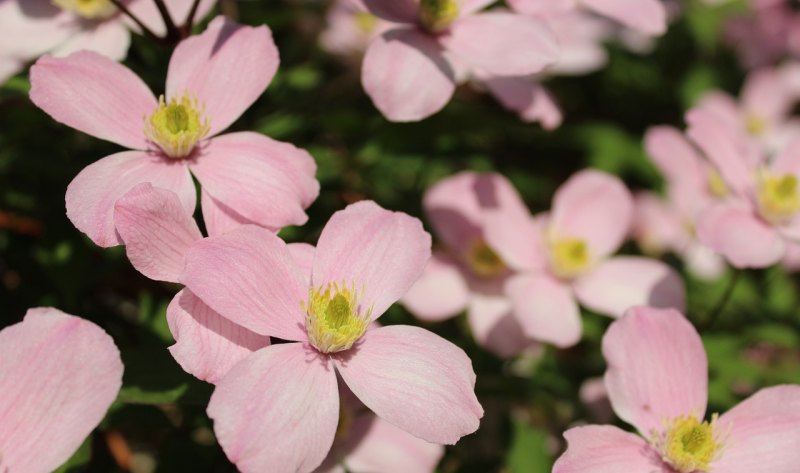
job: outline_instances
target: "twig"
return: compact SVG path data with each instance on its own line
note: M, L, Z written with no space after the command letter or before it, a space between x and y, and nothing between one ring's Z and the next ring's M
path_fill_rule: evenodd
M725 306L729 300L737 283L740 276L744 271L740 269L736 269L732 275L727 287L722 297L704 319L702 323L702 328L707 328L713 326L716 322Z
M118 9L125 15L131 19L141 30L144 35L153 40L159 43L163 43L165 38L162 38L157 35L149 28L137 17L131 13L129 9L119 0L110 0L113 5Z
M187 17L181 29L182 37L184 38L189 36L191 32L193 27L196 14L199 7L200 0L194 0L194 1Z
M163 19L167 30L165 40L171 43L177 43L181 38L181 32L175 24L163 0L154 0L155 3Z
M238 20L238 8L235 0L219 0L220 10L223 15L230 19L235 21Z

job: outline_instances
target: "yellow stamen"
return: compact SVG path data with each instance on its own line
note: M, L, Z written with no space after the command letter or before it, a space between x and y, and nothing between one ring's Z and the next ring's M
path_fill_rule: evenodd
M75 13L84 18L94 20L107 18L115 14L117 11L116 7L108 0L52 0L52 3L61 9Z
M707 179L708 188L713 196L722 199L726 198L729 194L729 190L727 185L721 176L717 171L713 169L709 171Z
M550 244L550 251L551 269L557 276L568 279L577 276L585 271L589 266L591 262L591 256L587 245L585 241L581 239L567 238L553 240Z
M210 123L205 117L205 107L200 105L196 99L192 99L187 93L181 99L173 98L166 103L163 94L159 99L159 105L149 118L145 118L144 133L149 140L159 146L167 156L178 159L188 156L192 151L197 143L210 132Z
M359 301L364 291L358 292L353 284L350 288L335 282L319 288L310 290L308 302L302 302L302 307L306 314L306 328L309 341L316 349L323 353L331 353L350 349L353 345L365 332L371 320L372 308L364 310L361 306Z
M753 136L760 136L765 132L767 128L767 124L766 120L755 114L747 114L745 121L745 127L748 133Z
M457 0L420 0L420 20L425 28L432 32L440 32L446 30L459 15L459 9Z
M727 439L727 434L721 435L717 425L718 415L714 414L710 422L706 421L702 422L695 415L682 416L665 422L665 430L663 434L654 433L652 442L661 454L663 460L680 473L711 472L711 464L718 459L724 448L724 444Z
M366 12L359 11L354 14L355 23L359 31L365 34L371 34L377 25L377 21L376 17Z
M469 267L478 277L489 278L497 276L506 270L506 265L498 255L489 247L485 241L479 239L473 242L467 253L467 263Z
M780 223L789 220L796 215L800 208L800 195L797 188L798 184L798 180L796 176L790 174L780 175L776 175L764 170L759 173L758 180L759 187L757 196L757 200L761 216L766 220L772 223Z

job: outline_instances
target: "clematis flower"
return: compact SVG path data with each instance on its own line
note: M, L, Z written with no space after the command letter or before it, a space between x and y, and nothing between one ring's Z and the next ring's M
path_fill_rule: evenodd
M515 209L523 204L510 182L503 175L461 172L437 183L426 192L423 203L426 214L442 247L435 251L422 276L401 300L406 309L420 319L431 322L446 320L466 311L468 323L477 342L501 357L515 356L534 342L523 335L521 327L512 314L510 301L502 290L512 271L486 241L486 216L491 210L503 214L505 209Z
M259 334L291 341L262 348L235 365L216 386L208 408L219 443L231 461L243 472L311 472L321 464L330 450L337 428L340 406L337 375L362 402L379 417L414 436L433 443L450 444L477 429L483 411L474 394L475 375L466 354L451 343L421 328L406 326L371 328L370 324L407 291L422 272L430 254L430 238L419 221L404 214L386 211L372 202L360 202L334 214L322 232L314 254L310 280L305 277L282 240L265 229L249 226L198 242L189 251L181 281L208 306L231 321Z
M554 35L537 19L501 10L479 12L493 1L486 0L361 0L370 13L393 24L391 28L371 41L364 58L362 73L362 84L375 105L388 120L395 121L417 121L436 113L448 103L458 82L471 75L516 76L535 74L557 59L558 50Z
M384 21L365 11L358 0L336 0L329 9L326 16L327 26L320 36L319 40L321 47L330 53L346 59L361 59L370 41L390 26Z
M578 8L583 8L616 21L628 27L648 35L655 36L664 34L667 24L667 11L664 4L661 0L508 0L511 7L518 11L533 15L539 14L544 11L551 11L555 8L560 8L563 12Z
M524 206L487 216L485 226L486 241L515 273L504 286L512 304L512 309L527 336L562 347L572 346L580 340L582 329L578 301L585 307L604 315L618 317L630 306L646 304L662 307L684 308L685 292L680 276L663 262L643 257L631 256L612 256L622 244L630 228L633 211L632 197L622 182L615 177L596 170L583 170L572 176L556 191L551 212L532 217Z
M640 473L748 473L756 471L787 473L796 471L800 456L796 447L800 441L800 386L786 385L763 389L722 415L714 414L705 421L708 383L707 359L700 337L692 325L677 311L639 307L630 310L609 328L603 339L603 352L608 364L605 381L611 403L618 416L636 428L640 436L626 432L614 426L592 425L570 429L564 434L569 448L554 464L553 473L600 473L613 472Z
M91 50L115 60L125 59L130 42L130 30L138 31L138 27L117 9L110 0L0 0L0 31L4 32L0 40L0 83L22 70L27 62L47 52L56 56L64 56L80 50ZM126 8L156 34L163 35L166 30L161 14L152 0L131 0L125 2ZM188 16L194 0L165 0L165 4L172 18L177 22L183 22ZM214 4L214 0L201 0L194 18L200 19L210 11Z
M94 428L100 423L120 390L123 370L119 352L112 339L101 329L92 323L52 308L35 308L28 311L23 321L0 330L0 471L11 473L46 473L54 471L74 454Z
M179 196L186 215L192 215L196 202L196 191L192 179L192 173L202 185L202 209L204 216L221 212L231 219L277 229L290 224L302 224L308 219L304 211L317 196L320 187L314 177L316 166L308 152L250 131L218 135L239 117L261 94L270 82L278 66L278 53L268 27L243 27L218 16L203 34L186 39L178 45L170 61L165 96L156 100L145 84L128 69L96 53L79 52L62 59L42 57L31 70L31 100L56 120L84 132L132 149L103 158L87 167L69 184L66 196L67 217L99 246L108 247L122 243L114 229L113 211L116 200L136 185L145 182L174 191Z

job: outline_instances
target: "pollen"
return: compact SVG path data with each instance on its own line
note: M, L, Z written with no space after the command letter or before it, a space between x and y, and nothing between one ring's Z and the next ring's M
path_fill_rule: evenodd
M767 128L767 124L766 120L759 116L755 114L747 114L745 121L745 127L748 133L752 136L760 136L765 132Z
M147 139L160 147L167 156L177 159L183 158L189 155L197 143L205 137L210 132L210 123L205 117L205 107L200 105L197 100L186 94L179 98L173 98L166 102L163 95L159 99L159 105L150 116L145 118L144 132Z
M800 208L800 195L798 192L798 180L796 176L790 174L782 175L773 175L766 171L762 171L759 175L758 179L759 187L757 196L757 200L761 216L766 220L772 223L780 223L789 220L796 215Z
M371 14L364 12L359 11L354 14L354 19L356 26L358 30L365 34L371 34L377 25L377 21L376 17Z
M722 199L727 197L730 193L728 187L723 179L719 173L715 170L711 170L708 174L707 181L708 188L711 194L718 199Z
M310 290L308 302L303 302L302 307L306 315L306 329L309 342L318 350L323 353L333 353L350 349L353 345L365 332L371 320L372 308L364 310L359 302L364 292L356 290L354 283L348 288L344 284L332 283L320 288Z
M665 422L665 433L654 435L653 443L662 455L662 459L680 473L711 472L711 464L719 458L723 450L727 435L721 435L717 426L718 414L713 414L711 421L701 421L694 415L683 416Z
M476 240L471 246L467 253L467 264L473 273L478 276L484 278L491 278L499 275L506 270L506 265L502 260L488 244L482 240Z
M584 272L589 266L591 262L591 256L587 244L583 239L567 238L553 240L550 246L550 252L551 268L556 275L563 278L572 278Z
M432 32L440 32L446 30L459 15L459 9L457 0L420 0L420 21L425 28Z
M86 19L95 20L107 18L113 15L117 12L116 7L108 0L52 0L53 4L66 11L72 12Z

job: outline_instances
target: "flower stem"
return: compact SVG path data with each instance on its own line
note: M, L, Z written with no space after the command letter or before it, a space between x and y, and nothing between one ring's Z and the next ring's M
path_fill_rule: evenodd
M140 19L130 12L130 10L119 0L110 0L113 5L121 12L129 18L141 29L142 33L150 39L160 43L164 43L164 39L155 34L152 30L145 25Z
M191 33L193 27L196 14L199 7L200 0L194 0L193 4L185 21L181 28L181 32L182 38L188 37Z
M723 295L714 307L702 321L702 328L707 328L713 326L717 321L723 309L731 297L740 276L744 271L741 269L735 269L730 279Z
M169 43L175 44L183 38L180 30L175 24L163 0L154 0L155 3L163 19L167 31L164 39Z

